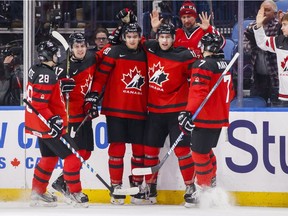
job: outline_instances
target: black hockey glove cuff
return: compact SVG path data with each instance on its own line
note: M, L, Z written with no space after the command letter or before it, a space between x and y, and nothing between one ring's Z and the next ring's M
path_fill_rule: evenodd
M110 44L115 45L120 44L121 42L120 37L121 39L122 29L122 25L119 25L109 37L108 36L109 42Z
M133 11L128 8L125 8L121 10L116 16L116 18L120 20L125 24L127 24L137 22L137 17L134 13Z
M73 90L76 85L75 80L72 78L64 78L60 80L60 85L61 91L63 94L66 93L70 93L72 90L73 92Z
M87 116L88 113L89 115L92 119L98 117L99 115L98 108L99 100L99 96L98 92L91 92L87 94L85 98L84 110Z
M88 110L89 115L92 119L98 117L99 115L98 106L95 104L93 104L89 111Z
M190 112L186 111L183 111L179 113L178 118L179 127L182 132L186 135L191 135L192 131L195 126L193 123L192 118L192 114Z
M60 116L56 115L54 116L53 116L47 121L50 126L50 131L48 133L51 137L55 138L59 138L61 136L63 128L64 128L63 124L63 120Z
M99 93L97 92L89 92L85 97L85 102L89 102L89 103L98 105L99 99Z

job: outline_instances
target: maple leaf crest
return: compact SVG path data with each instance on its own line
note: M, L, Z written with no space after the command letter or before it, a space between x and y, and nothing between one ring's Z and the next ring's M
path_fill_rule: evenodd
M281 62L281 67L282 67L284 72L288 72L288 56L284 59L285 60Z
M86 78L85 83L84 85L81 85L81 94L86 95L88 91L90 91L91 86L92 82L92 75L88 74L90 75Z
M161 66L160 62L159 61L156 65L154 64L152 68L149 68L149 79L150 77L149 82L151 82L157 84L157 85L162 87L162 83L163 83L169 80L168 78L168 74L163 70L165 68Z
M12 166L15 168L19 166L20 165L20 161L16 158L14 158L11 162Z
M137 67L136 67L132 70L130 69L128 74L123 74L123 76L122 80L125 84L127 89L132 88L140 90L144 83L144 76L143 76L139 73L142 71L138 71Z

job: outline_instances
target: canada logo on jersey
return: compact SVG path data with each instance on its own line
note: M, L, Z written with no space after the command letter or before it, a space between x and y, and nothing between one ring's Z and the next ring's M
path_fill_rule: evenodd
M144 76L143 76L139 73L142 71L138 71L137 67L135 67L132 71L130 68L130 72L127 74L123 74L123 76L122 80L125 84L126 85L126 89L134 89L141 90L141 88L144 84Z
M149 81L150 83L154 83L157 84L157 85L162 87L162 83L163 83L169 80L168 78L168 74L163 70L165 68L161 66L160 62L159 61L156 65L154 64L152 68L149 68Z
M283 69L283 72L288 72L288 57L286 57L282 63L281 61L281 65Z
M81 94L83 94L85 96L88 92L89 90L90 92L93 77L91 77L93 76L89 74L89 76L85 79L85 83L82 85L81 86Z

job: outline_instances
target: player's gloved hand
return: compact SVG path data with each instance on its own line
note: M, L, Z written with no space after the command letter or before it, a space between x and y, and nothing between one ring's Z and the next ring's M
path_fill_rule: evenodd
M89 92L85 97L85 102L89 102L93 104L97 104L98 106L99 94L98 92Z
M93 104L89 102L86 102L84 105L84 109L85 115L90 115L88 116L92 119L95 118L99 116L98 107L98 105L97 104Z
M60 80L60 87L63 94L66 93L70 93L72 90L73 92L73 90L76 85L75 80L72 78L64 78Z
M178 121L180 130L186 135L190 135L192 131L195 126L193 123L192 118L192 114L190 112L186 111L181 111L178 116Z
M122 32L122 25L119 25L114 31L110 36L109 34L108 40L109 38L109 43L113 45L116 45L121 43L121 40L120 40Z
M197 59L201 58L202 60L203 56L202 54L201 51L194 50L190 50L189 48L190 52L194 58L199 58Z
M89 115L92 119L98 117L99 115L98 108L99 100L99 96L98 92L91 92L87 94L85 98L84 110L87 116L88 113Z
M59 138L61 136L63 128L64 128L63 123L63 119L58 115L54 115L56 116L53 116L47 121L50 126L50 130L48 134L52 137L55 138Z
M88 113L91 119L92 118L93 119L99 116L98 106L95 104L93 104L89 110Z
M116 18L120 20L124 23L127 24L137 22L137 17L133 12L133 11L128 8L125 8L121 10L116 16Z

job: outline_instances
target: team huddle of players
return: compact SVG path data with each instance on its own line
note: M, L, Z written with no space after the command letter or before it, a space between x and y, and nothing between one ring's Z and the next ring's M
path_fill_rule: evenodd
M186 0L180 8L180 15L183 27L175 30L173 24L165 23L154 10L151 15L151 23L155 38L147 40L141 37L141 28L137 23L137 18L130 9L122 9L117 16L122 22L110 37L110 43L96 53L88 50L85 38L82 33L72 33L68 39L70 54L64 62L59 62L59 47L53 40L40 42L37 49L40 64L33 65L28 72L27 100L48 122L48 126L27 106L25 113L25 124L26 132L38 136L41 158L35 169L32 183L31 206L56 206L57 197L46 190L59 157L64 160L63 172L51 186L63 194L68 202L76 206L88 207L89 197L82 192L80 176L81 162L78 156L70 151L59 138L64 138L84 160L88 160L94 147L92 124L92 120L98 116L98 107L101 102L101 112L106 118L109 147L108 147L110 183L113 189L110 195L112 204L123 204L127 195L112 193L122 188L125 150L128 143L132 146L131 169L156 166L159 162L159 154L168 134L171 146L183 132L184 136L174 149L186 188L184 198L186 208L198 204L200 192L215 187L217 164L212 148L216 147L222 127L228 126L229 106L234 94L229 71L206 104L192 121L192 117L218 80L227 66L222 49L225 44L225 39L210 23L211 14L203 13L198 15L194 4ZM139 187L139 193L131 195L131 204L153 204L157 202L157 172L146 176L129 175L130 187ZM197 17L202 21L196 24Z

